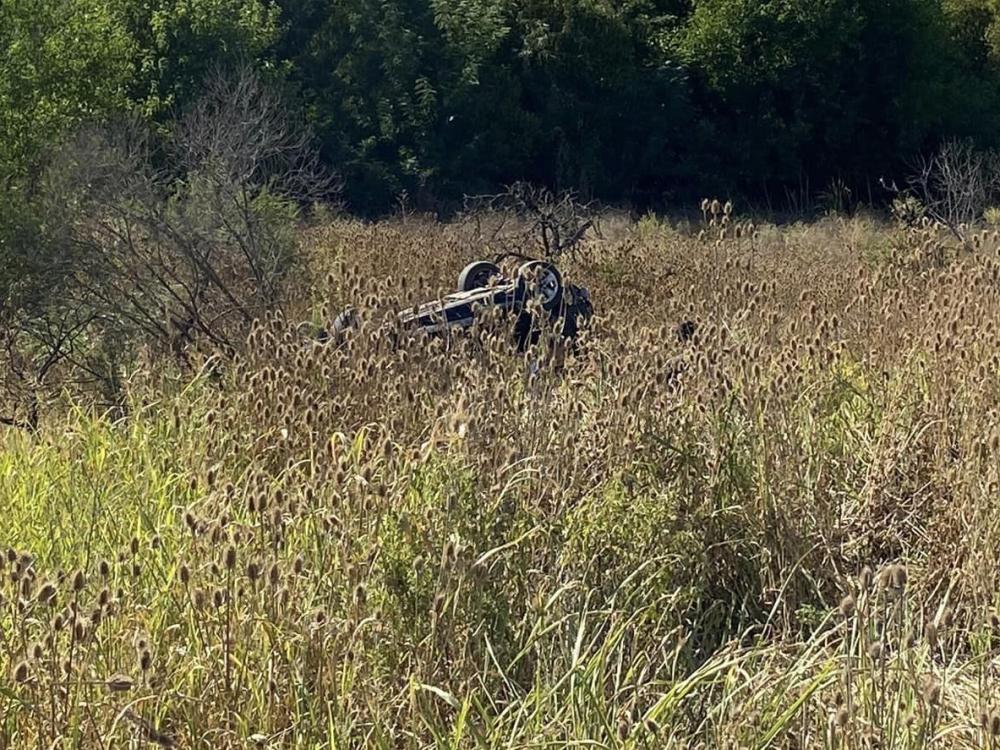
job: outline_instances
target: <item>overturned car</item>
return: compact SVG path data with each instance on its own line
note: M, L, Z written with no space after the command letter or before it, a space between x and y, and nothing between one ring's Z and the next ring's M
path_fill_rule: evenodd
M580 329L594 314L589 292L585 288L565 283L555 264L518 255L505 254L492 261L476 261L466 266L458 276L456 291L441 298L406 310L398 315L402 329L419 330L429 334L439 334L455 329L469 328L486 311L498 311L511 321L513 336L520 351L537 340L543 327L554 325L562 336L571 339L575 338ZM315 335L321 342L340 337L358 324L358 312L349 307L334 319L331 331L322 330ZM511 273L502 270L501 264L512 259L516 261Z

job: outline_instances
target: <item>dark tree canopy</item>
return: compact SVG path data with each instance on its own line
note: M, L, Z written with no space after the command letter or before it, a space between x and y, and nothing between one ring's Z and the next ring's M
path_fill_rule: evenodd
M289 106L307 117L327 162L343 175L349 207L368 215L389 209L402 193L430 208L521 180L613 201L658 207L720 193L760 202L790 188L818 194L834 180L864 186L949 137L970 137L991 146L1000 130L1000 5L994 0L337 0L36 0L12 0L0 6L0 171L6 191L30 189L30 178L49 148L78 123L133 111L162 126L198 98L206 74L219 67L249 64L284 92Z

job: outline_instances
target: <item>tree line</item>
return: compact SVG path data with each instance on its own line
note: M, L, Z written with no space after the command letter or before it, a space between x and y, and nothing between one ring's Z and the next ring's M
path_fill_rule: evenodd
M955 135L993 147L1000 132L1000 0L335 0L4 0L0 7L0 188L7 211L31 193L50 150L80 124L130 115L162 128L196 102L210 70L250 64L310 126L323 161L341 175L349 208L371 216L402 201L434 207L520 180L606 200L654 208L722 193L771 207L809 200L836 187L864 200L878 200L875 179L901 171L908 159Z

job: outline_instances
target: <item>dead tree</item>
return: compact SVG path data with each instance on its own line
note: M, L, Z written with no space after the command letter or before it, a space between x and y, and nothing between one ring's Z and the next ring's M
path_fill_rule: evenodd
M547 259L555 259L563 255L576 253L589 231L599 231L598 223L599 211L595 202L581 202L573 191L555 194L547 189L519 181L497 195L474 196L465 198L463 213L465 222L474 226L478 241L499 246L504 251L525 253L533 248L538 255Z
M283 285L298 263L292 226L300 208L337 194L339 182L321 166L307 133L293 125L279 99L245 69L232 76L217 75L209 80L203 98L176 125L164 145L152 144L145 129L132 123L80 134L61 168L70 195L78 185L85 185L85 208L72 233L85 261L77 275L81 288L104 304L118 309L123 320L136 331L174 351L181 351L198 338L224 351L232 351L252 321L281 305Z
M299 267L295 227L302 208L338 196L340 181L322 166L308 132L295 124L280 99L246 68L231 75L217 73L207 81L204 96L162 137L134 119L80 130L53 154L40 186L43 214L60 222L58 248L49 254L54 265L30 303L1 311L0 343L6 347L8 363L0 372L8 403L19 403L16 413L0 411L0 423L31 429L37 425L42 391L70 383L112 394L120 389L120 371L140 346L182 359L193 345L203 345L219 353L236 352L253 320L281 307L288 280Z
M968 246L967 233L982 217L985 210L1000 193L1000 157L996 152L979 150L968 140L948 140L933 156L920 158L915 165L914 173L908 181L911 194L918 199L927 217L945 227L964 246Z

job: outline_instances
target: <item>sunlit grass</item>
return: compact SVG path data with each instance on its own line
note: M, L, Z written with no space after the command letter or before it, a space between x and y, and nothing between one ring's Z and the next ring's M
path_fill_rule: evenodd
M334 225L313 235L318 297L296 301L304 317L360 299L370 324L325 348L298 339L293 316L259 322L236 362L202 359L193 371L166 362L131 376L126 417L111 419L84 408L49 413L40 433L0 433L0 597L0 749L67 747L297 748L814 747L990 747L998 743L996 580L1000 559L1000 524L994 511L998 487L998 306L990 290L998 271L996 238L981 237L982 253L938 263L938 232L879 229L890 257L872 260L870 227L826 225L786 230L708 226L697 240L647 221L636 235L594 246L566 272L592 287L600 315L563 368L548 361L544 345L522 357L513 352L504 329L484 325L455 340L388 346L376 322L446 279L471 251L455 228ZM700 322L698 340L679 343L671 329L688 316ZM339 264L353 247L354 267Z

